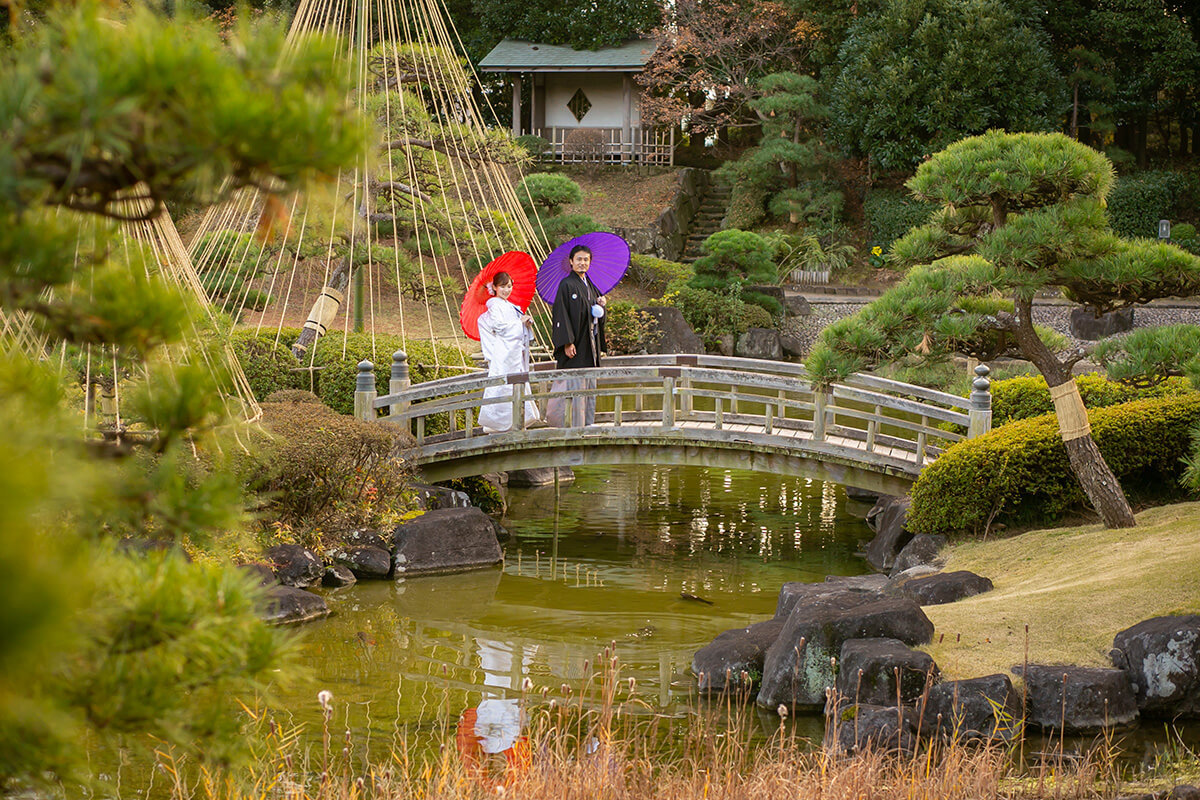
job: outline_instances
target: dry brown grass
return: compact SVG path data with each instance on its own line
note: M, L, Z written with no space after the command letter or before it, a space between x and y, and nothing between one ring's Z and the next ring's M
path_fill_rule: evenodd
M1116 633L1142 620L1161 615L1200 612L1200 503L1185 503L1146 510L1138 515L1138 528L1109 531L1098 525L1035 531L1005 539L961 543L950 548L947 570L970 570L993 580L995 590L956 603L924 609L935 625L934 643L927 648L947 677L963 678L1008 671L1025 660L1027 625L1029 662L1109 666L1108 653Z
M202 771L188 779L178 763L164 756L157 771L166 776L171 800L246 800L269 797L284 800L357 800L361 798L443 800L510 797L526 800L766 800L1016 800L1048 798L1078 800L1115 797L1123 791L1114 751L1103 742L1089 753L1066 760L1050 755L1027 769L1017 769L1012 752L999 747L930 745L909 756L871 752L852 757L838 755L794 735L792 726L784 725L766 742L752 740L752 726L737 723L734 702L673 723L656 717L636 695L632 682L620 681L617 660L609 649L604 667L576 693L565 686L562 696L531 711L527 757L515 771L502 758L482 763L463 758L456 746L455 723L447 716L412 733L397 732L387 755L364 759L352 734L334 729L332 706L327 708L321 746L305 752L296 733L271 727L272 750L262 756L246 781L237 781ZM1157 782L1177 776L1160 771ZM1186 764L1195 765L1195 755L1187 753Z

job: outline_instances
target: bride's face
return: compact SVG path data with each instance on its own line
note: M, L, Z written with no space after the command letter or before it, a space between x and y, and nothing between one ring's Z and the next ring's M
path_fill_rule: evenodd
M511 283L501 286L495 286L495 290L498 297L505 300L508 300L513 291L514 285Z

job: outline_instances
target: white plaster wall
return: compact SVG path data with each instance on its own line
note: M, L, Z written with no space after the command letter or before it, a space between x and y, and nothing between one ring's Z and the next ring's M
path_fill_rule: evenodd
M547 73L545 89L545 126L565 128L587 127L598 128L620 128L624 122L624 106L622 86L623 75L619 73ZM593 105L581 121L577 122L567 105L574 93L581 87ZM631 79L631 126L640 126L638 103L638 85Z

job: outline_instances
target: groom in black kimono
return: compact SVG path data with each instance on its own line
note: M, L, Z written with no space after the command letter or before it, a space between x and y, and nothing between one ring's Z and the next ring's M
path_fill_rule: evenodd
M598 367L601 353L605 350L604 319L593 316L592 306L599 305L602 309L606 304L606 300L587 277L592 252L585 246L577 245L569 253L570 273L560 282L552 309L554 356L559 369Z
M605 349L603 309L607 302L587 276L592 253L586 246L576 245L569 253L571 272L560 282L552 309L552 343L558 369L598 368L601 354ZM569 393L596 388L594 379L572 378L552 382L551 393L561 395L550 399L547 408L547 421L554 427L579 427L591 425L595 414L595 397L579 395L567 397ZM593 314L593 306L599 306L601 317Z

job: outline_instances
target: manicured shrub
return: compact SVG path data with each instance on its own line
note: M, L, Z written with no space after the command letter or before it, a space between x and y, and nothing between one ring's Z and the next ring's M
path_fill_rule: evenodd
M1006 424L984 436L955 444L924 470L913 488L908 527L915 533L942 534L952 537L985 532L994 522L1010 525L1048 525L1083 507L1086 499L1070 468L1054 414L1049 414ZM1179 455L1190 450L1189 432L1200 420L1200 393L1139 400L1089 412L1093 435L1104 457L1133 502L1172 496L1179 493L1179 480L1184 468Z
M647 349L657 332L657 325L653 316L642 310L634 303L623 301L615 301L608 304L605 325L605 338L609 353L615 355L639 353Z
M673 282L689 280L694 273L689 265L665 260L642 254L632 254L629 276L653 295L662 295Z
M736 282L726 291L713 291L684 285L664 295L664 301L678 308L686 321L701 338L707 349L714 350L723 335L739 335L751 327L773 327L774 323L770 313L761 307L743 302L740 283Z
M878 245L886 254L890 249L891 243L908 232L911 228L926 224L933 214L934 206L914 199L896 191L879 190L868 192L863 202L863 214L869 242L868 250Z
M406 341L395 335L379 334L330 332L319 341L314 359L314 364L320 368L317 372L316 393L327 406L341 414L352 414L358 362L369 359L374 365L378 391L382 394L387 392L391 366L391 356L397 350L403 350L407 354L411 380L414 384L462 373L470 362L463 352L455 346L410 339Z
M1173 216L1179 201L1187 187L1187 180L1182 174L1164 171L1148 171L1132 175L1125 175L1118 178L1108 198L1107 210L1112 227L1120 236L1156 238L1159 219L1169 219Z
M370 423L339 414L317 402L264 403L262 426L269 435L257 442L243 471L245 483L260 499L259 514L265 525L278 522L309 547L321 544L323 536L355 529L381 527L395 520L406 508L405 488L412 477L396 455L412 441L395 426Z
M524 149L530 157L536 159L543 153L550 148L550 142L542 137L531 135L523 135L514 139L515 143Z
M517 198L528 215L536 213L543 217L552 217L558 214L563 205L577 203L582 200L582 191L577 183L565 175L554 173L534 173L524 177L516 188Z
M308 377L301 371L302 364L291 354L290 345L298 336L298 330L288 328L281 331L266 329L257 332L247 329L234 331L230 336L230 344L246 375L256 400L261 402L274 393L284 390L305 388Z
M710 289L725 288L734 278L753 283L766 284L775 282L774 250L764 237L752 232L734 229L729 229L714 233L705 240L702 246L705 255L695 261L692 265L696 275L691 284L697 288Z
M274 392L267 397L264 402L269 403L298 403L321 404L320 399L313 393L307 390L297 389L287 389Z
M992 382L993 425L998 426L1012 421L1030 418L1053 412L1054 408L1045 379L1040 376L1027 376ZM1149 397L1161 397L1179 395L1193 391L1185 380L1174 378L1153 387L1138 388L1108 380L1100 374L1089 374L1076 377L1075 381L1085 405L1088 409L1105 407Z

